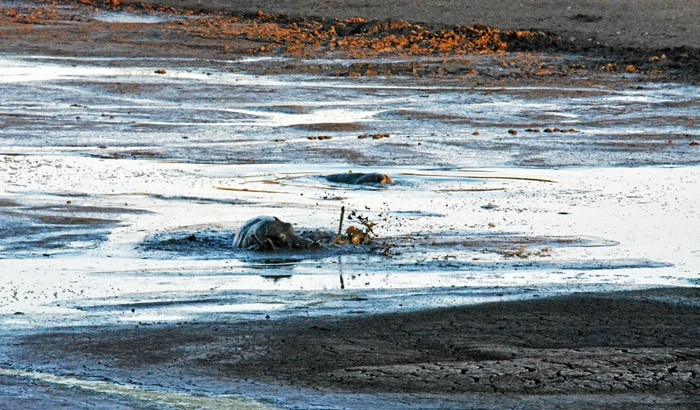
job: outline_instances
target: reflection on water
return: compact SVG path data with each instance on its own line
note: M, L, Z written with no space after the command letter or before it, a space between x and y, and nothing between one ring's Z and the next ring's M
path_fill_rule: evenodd
M95 14L92 18L97 21L108 23L120 23L143 24L151 24L180 20L176 17L163 15L149 14L138 14L122 12L100 12Z

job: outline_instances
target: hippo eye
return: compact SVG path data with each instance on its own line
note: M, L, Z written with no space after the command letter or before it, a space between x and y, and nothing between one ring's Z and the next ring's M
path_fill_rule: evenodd
M284 234L279 234L279 235L278 239L282 242L285 242L286 240L286 235Z

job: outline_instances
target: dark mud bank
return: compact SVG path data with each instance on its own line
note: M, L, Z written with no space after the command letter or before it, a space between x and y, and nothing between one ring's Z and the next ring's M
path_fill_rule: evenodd
M135 381L147 383L165 369L182 375L213 376L220 380L250 380L308 388L377 393L386 392L405 394L439 393L444 400L452 395L475 393L558 395L579 395L614 394L629 405L642 396L671 397L671 403L679 405L697 402L700 379L700 349L696 346L700 336L700 289L663 288L654 290L595 294L578 294L562 297L350 318L305 318L238 322L218 321L117 329L86 328L29 336L22 341L21 360L48 365L60 357L60 363L67 366L75 365L96 374L106 367L112 372L128 371Z

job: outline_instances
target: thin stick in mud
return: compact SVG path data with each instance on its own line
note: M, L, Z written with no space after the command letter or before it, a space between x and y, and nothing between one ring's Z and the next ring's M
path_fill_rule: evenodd
M343 206L342 205L341 210L339 224L338 232L337 237L340 237L342 233L343 219L344 219L345 207Z

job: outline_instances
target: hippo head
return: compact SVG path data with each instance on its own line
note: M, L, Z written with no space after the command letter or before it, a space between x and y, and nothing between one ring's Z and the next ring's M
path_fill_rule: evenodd
M281 247L292 248L297 247L300 243L300 238L294 233L292 224L284 222L273 216L273 220L261 227L258 237L263 240L271 242L276 247Z

